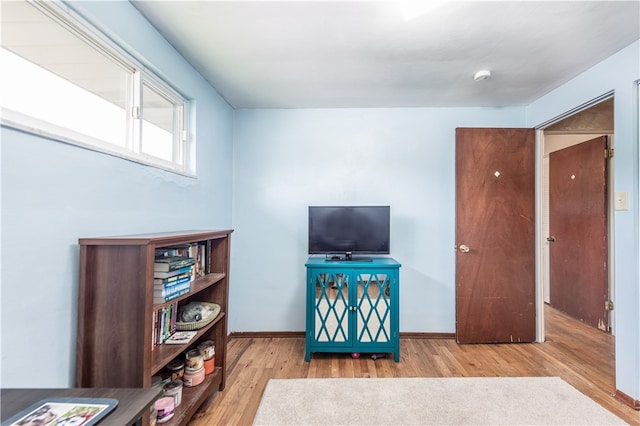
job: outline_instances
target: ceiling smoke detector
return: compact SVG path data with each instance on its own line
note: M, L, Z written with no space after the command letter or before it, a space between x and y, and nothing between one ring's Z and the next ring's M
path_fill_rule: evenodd
M476 72L473 77L475 81L480 81L489 79L491 75L491 71L489 70L481 70L477 72Z

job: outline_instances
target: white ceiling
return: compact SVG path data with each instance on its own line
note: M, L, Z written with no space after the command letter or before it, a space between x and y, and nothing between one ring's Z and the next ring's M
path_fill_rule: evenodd
M498 106L526 105L640 38L640 1L303 1L131 1L134 5L209 82L234 108L395 107ZM493 72L490 79L479 82L473 80L474 72L488 68ZM415 18L405 19L409 3L420 8Z

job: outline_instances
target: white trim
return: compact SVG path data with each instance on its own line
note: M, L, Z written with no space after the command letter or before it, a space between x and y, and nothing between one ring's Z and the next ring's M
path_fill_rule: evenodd
M615 302L616 289L615 272L615 220L616 216L615 203L615 155L609 159L608 168L608 174L605 178L607 187L608 217L607 225L608 259L608 296L610 300ZM613 310L609 311L609 322L610 332L612 336L616 336L616 312L615 305ZM614 130L605 133L608 138L609 147L615 149L615 122L614 124Z
M543 255L542 251L545 238L542 227L543 172L544 154L544 129L564 119L589 108L603 101L614 97L614 91L610 91L566 112L536 126L536 185L536 229L536 282L537 342L545 342L544 315L544 272ZM610 208L608 220L609 286L610 293L615 289L614 252L614 215L611 210L613 202L611 197L615 190L614 185L614 164L612 160L609 165L608 188L607 187ZM615 335L615 311L611 311L609 320L612 334ZM604 132L610 135L610 132Z
M3 108L0 118L0 126L31 134L54 141L63 143L105 154L140 164L164 170L195 179L196 175L185 170L182 170L172 163L166 162L159 163L163 161L154 157L142 155L135 156L129 151L125 149L120 149L115 145L104 142L86 135L82 134L12 111Z
M536 342L544 342L546 337L544 310L544 280L543 249L544 239L542 221L542 217L543 207L542 203L543 193L543 173L541 173L543 165L544 149L544 132L540 129L535 129L535 234L535 269L536 279L535 289L536 311Z

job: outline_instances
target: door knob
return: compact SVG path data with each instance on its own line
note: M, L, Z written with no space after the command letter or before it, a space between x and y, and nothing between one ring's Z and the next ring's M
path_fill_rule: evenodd
M551 237L547 237L546 240L549 242L555 242L556 240L554 236L549 236Z
M459 248L460 252L464 253L468 253L470 250L470 248L466 245L463 244L459 246Z

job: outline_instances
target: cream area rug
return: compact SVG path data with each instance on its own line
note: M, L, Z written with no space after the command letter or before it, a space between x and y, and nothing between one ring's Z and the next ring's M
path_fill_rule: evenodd
M254 425L625 425L624 421L605 409L558 377L535 377L493 378L413 378L303 379L271 379L267 384L254 421Z

